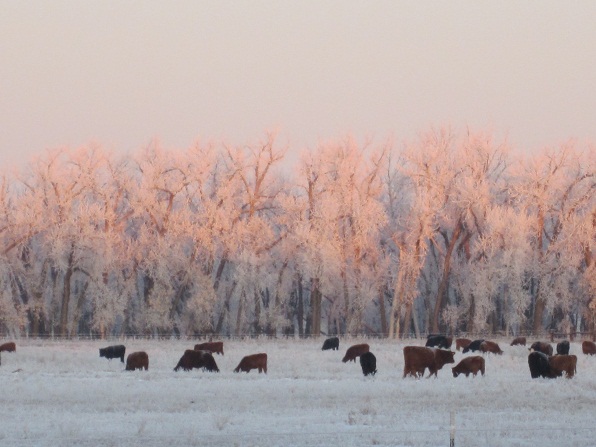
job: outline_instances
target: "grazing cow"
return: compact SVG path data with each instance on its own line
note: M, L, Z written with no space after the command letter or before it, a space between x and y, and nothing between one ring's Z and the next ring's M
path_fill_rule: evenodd
M462 359L456 366L452 368L452 372L454 377L458 377L459 374L464 374L467 378L471 372L475 378L479 370L484 377L485 371L485 359L481 356L470 356Z
M218 342L206 342L194 345L194 350L201 351L210 351L208 352L224 355L223 344L222 340Z
M207 351L186 350L173 371L178 371L181 367L184 371L188 371L194 368L201 368L205 371L214 372L219 372L219 370L211 352Z
M596 355L596 345L594 342L588 341L584 341L582 344L582 352L586 355Z
M528 362L531 375L532 379L541 377L546 378L552 378L554 377L551 372L549 361L549 356L544 353L540 351L531 351L528 357Z
M426 368L429 368L429 378L434 374L437 378L437 373L446 363L454 363L454 352L433 348L414 346L406 346L403 351L404 353L404 378L408 375L415 377L423 377Z
M333 337L326 339L323 344L322 350L338 350L339 348L339 338L337 337Z
M463 349L462 353L466 353L470 351L474 352L480 350L480 345L486 340L482 339L478 339L473 341L467 346Z
M577 356L571 355L558 354L549 358L549 362L550 370L552 376L557 377L562 376L565 372L567 378L573 378L576 371L577 360Z
M465 338L457 338L456 341L456 350L458 351L467 347L472 341L472 340Z
M110 360L114 358L120 358L122 363L124 363L125 349L125 345L112 345L114 346L109 346L105 348L99 348L99 356L104 357Z
M377 372L376 365L376 358L373 353L369 351L364 353L360 356L360 363L364 377L370 374L374 376Z
M443 335L429 335L426 342L425 347L436 347L446 349L450 349L452 344L452 337L447 337Z
M523 337L522 336L514 338L510 345L510 346L514 346L518 345L525 346L526 344L526 337Z
M531 347L528 349L531 351L536 351L541 352L547 355L548 356L552 356L553 354L553 347L549 343L537 341L537 342L532 343Z
M16 352L16 344L13 342L8 342L1 345L0 346L0 352Z
M238 365L234 370L235 373L242 371L247 373L253 369L258 369L259 374L262 372L267 373L267 353L257 353L259 354L254 354L243 357L243 358Z
M134 352L128 355L126 362L126 366L125 371L133 371L137 369L141 370L142 369L148 370L148 366L149 362L148 355L145 351L139 351L138 352Z
M502 351L497 343L490 341L486 340L480 344L480 351L484 353L491 353L495 354L502 355L503 351Z
M557 342L556 349L556 353L559 355L569 355L570 345L569 341L565 340L558 343Z
M366 352L369 352L369 344L358 344L352 346L348 348L344 357L341 361L345 363L349 361L356 361L356 357L360 356Z

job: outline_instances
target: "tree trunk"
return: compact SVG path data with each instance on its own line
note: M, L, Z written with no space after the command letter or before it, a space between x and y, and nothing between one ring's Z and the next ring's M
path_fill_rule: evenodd
M379 294L379 304L380 316L381 334L385 337L389 336L388 335L387 320L385 308L385 294L386 286L384 285L380 287Z
M63 284L63 290L61 307L60 322L60 333L62 337L66 337L68 334L68 321L70 300L71 288L71 280L73 272L74 248L71 247L66 271L64 275Z
M311 316L312 316L311 331L310 335L317 337L320 335L321 323L321 310L322 304L320 288L320 282L319 278L311 278L311 307L312 311Z
M299 276L297 286L298 290L297 303L297 317L299 336L301 338L303 338L305 333L304 330L304 302L302 282L302 278L303 277Z

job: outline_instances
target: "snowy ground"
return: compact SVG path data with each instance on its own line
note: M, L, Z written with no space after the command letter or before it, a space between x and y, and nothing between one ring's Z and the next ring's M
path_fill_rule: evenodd
M358 363L341 363L346 347L364 340L341 340L339 351L321 351L322 340L272 340L224 341L225 356L215 356L221 373L174 372L173 368L185 349L193 347L194 341L125 340L113 342L85 341L56 342L32 340L17 340L17 353L2 353L0 372L0 445L15 446L269 446L449 446L450 414L455 413L455 446L596 446L596 357L584 357L579 343L572 343L571 352L578 355L578 373L574 379L531 379L527 364L527 348L510 346L502 340L503 356L486 356L487 375L483 378L452 377L449 364L439 372L438 379L403 379L403 343L385 340L367 340L377 358L378 375L364 378ZM117 343L126 344L127 353L143 349L149 353L149 371L126 372L119 360L99 359L98 348ZM268 374L232 372L242 356L259 352L268 352ZM457 352L456 363L464 356Z

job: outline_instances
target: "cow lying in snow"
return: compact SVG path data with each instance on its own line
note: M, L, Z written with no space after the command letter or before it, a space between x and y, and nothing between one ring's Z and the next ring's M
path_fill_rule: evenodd
M13 342L8 342L1 345L0 346L0 352L16 352L16 344Z
M523 337L522 336L514 338L510 345L511 346L521 345L524 346L526 345L526 337Z
M484 353L491 353L495 354L502 355L503 351L502 351L497 343L491 341L485 340L484 342L480 344L480 351Z
M259 354L254 354L243 357L243 358L238 365L234 370L235 373L242 371L247 373L253 369L258 369L259 374L262 372L267 373L267 353L257 353Z
M210 351L208 352L224 355L223 344L222 340L218 342L206 342L194 345L194 350L201 351Z
M376 365L376 358L372 352L364 352L360 357L360 363L364 376L370 375L374 376L377 372Z
M426 342L425 347L436 347L446 349L450 349L452 344L452 337L447 337L443 335L429 335Z
M132 371L138 369L143 369L148 370L148 364L149 362L147 353L143 351L135 352L128 355L126 362L126 366L125 371Z
M587 355L596 355L596 345L594 342L590 341L583 341L582 344L582 352Z
M322 350L338 350L339 348L339 338L337 337L332 337L325 340L323 345Z
M356 361L356 357L360 356L366 352L369 352L369 344L358 344L352 346L348 348L344 357L341 361L345 363L349 361Z
M479 370L484 377L485 371L485 359L481 356L470 356L462 359L456 366L452 368L452 372L454 377L458 377L459 374L464 374L467 378L471 372L475 378Z
M110 360L114 358L120 358L121 362L124 363L125 349L125 345L112 345L114 346L109 346L105 348L99 348L99 356L104 357Z
M532 344L529 349L530 351L534 351L541 352L547 355L548 356L552 356L553 354L553 348L551 344L544 342L537 341L537 342L532 343Z
M458 351L467 347L468 347L472 340L465 338L457 338L456 341L456 350Z
M437 373L446 363L454 363L454 352L440 349L415 346L407 346L403 348L404 356L404 378L408 375L415 377L423 377L426 368L429 368L429 378L434 374L437 378Z
M184 371L188 371L194 368L200 369L201 367L204 371L215 372L219 372L219 370L211 352L207 351L186 350L173 371L178 371L181 367Z

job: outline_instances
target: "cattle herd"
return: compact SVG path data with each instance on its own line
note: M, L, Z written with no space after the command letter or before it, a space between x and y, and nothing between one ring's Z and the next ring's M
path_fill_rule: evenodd
M417 378L422 378L428 368L429 377L437 375L444 365L455 363L454 358L455 352L450 350L454 339L444 335L428 335L425 346L407 346L403 347L404 361L403 377L411 376ZM577 365L577 355L569 355L570 345L569 341L565 340L557 343L555 355L551 343L536 341L530 345L528 359L531 378L555 378L565 375L568 379L575 376ZM213 354L224 355L223 341L199 343L184 352L173 371L199 369L209 372L220 372ZM351 345L342 359L343 364L358 359L364 376L375 375L377 371L375 355L371 351L368 343ZM457 351L501 355L503 352L495 341L480 339L472 340L458 337L455 341ZM480 355L472 355L463 358L452 370L453 377L457 377L461 374L477 376L478 372L485 375L485 358ZM257 353L243 357L234 372L249 372L254 369L267 374L267 353ZM138 351L129 354L126 358L125 371L142 370L149 370L149 355L144 351ZM99 349L99 356L109 359L119 359L123 364L126 350L125 345L113 345ZM339 350L339 337L325 339L322 350ZM596 355L596 343L585 340L582 344L582 352L586 355ZM16 352L16 343L8 342L0 345L0 352ZM526 337L517 337L511 342L511 346L526 346Z

